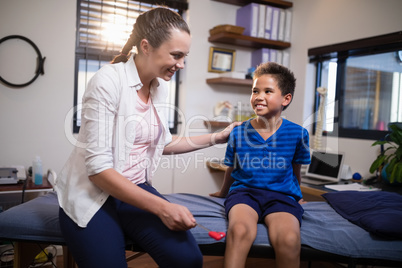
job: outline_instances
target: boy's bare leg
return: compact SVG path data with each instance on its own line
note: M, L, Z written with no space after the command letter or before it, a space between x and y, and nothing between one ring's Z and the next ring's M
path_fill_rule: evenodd
M224 263L224 267L230 268L241 267L245 267L245 265L250 248L255 239L257 231L258 213L257 215L256 211L249 206L244 204L238 204L233 206L229 212L229 224L227 233L226 244L225 256Z
M270 243L273 247L275 251L276 264L276 268L285 268L300 267L300 254L301 246L300 231L300 227L299 222L296 217L289 213L283 212L277 212L269 214L265 218L265 222L268 226Z

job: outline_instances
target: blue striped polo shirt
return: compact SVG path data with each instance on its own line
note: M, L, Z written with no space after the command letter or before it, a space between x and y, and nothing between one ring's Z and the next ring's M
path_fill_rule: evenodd
M299 184L292 167L292 163L299 164L310 164L309 136L308 131L304 128L296 124L285 119L282 119L282 123L278 130L270 137L265 141L251 124L250 120L246 121L241 125L234 128L229 137L224 163L228 166L235 168L231 174L234 180L231 186L230 191L237 188L254 188L270 190L282 193L294 198L297 202L302 196Z

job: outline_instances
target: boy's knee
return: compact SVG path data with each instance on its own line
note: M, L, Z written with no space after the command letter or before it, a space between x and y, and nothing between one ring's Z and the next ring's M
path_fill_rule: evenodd
M289 232L287 233L277 237L278 238L275 244L276 244L277 250L292 251L299 251L301 246L300 237L297 233Z
M245 224L241 223L236 223L238 224L233 224L228 230L229 236L230 234L233 238L240 239L245 240L243 239L254 240L255 238L255 231L250 228Z
M298 233L290 232L289 233L285 235L284 242L287 246L292 247L292 246L296 246L296 247L300 245L300 235Z

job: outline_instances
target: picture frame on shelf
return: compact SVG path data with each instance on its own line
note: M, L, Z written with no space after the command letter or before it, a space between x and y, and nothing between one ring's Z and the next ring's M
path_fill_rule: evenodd
M214 47L210 47L209 59L208 68L208 72L215 72L219 73L226 72L232 72L234 69L235 58L236 52L235 50L222 48Z

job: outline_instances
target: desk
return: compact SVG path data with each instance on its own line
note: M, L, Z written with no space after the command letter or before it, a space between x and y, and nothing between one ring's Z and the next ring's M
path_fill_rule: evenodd
M303 195L303 199L306 201L325 201L325 200L321 195L330 191L333 191L328 189L327 189L322 186L308 185L310 184L301 183L300 185L301 191Z
M300 186L303 195L303 199L306 201L325 201L323 197L321 195L330 191L332 191L323 187L325 186L320 186L310 185L302 183ZM207 167L209 167L212 172L222 172L226 171L227 167L223 163L212 161L207 161L206 163Z
M43 178L43 183L40 185L36 185L32 182L32 178L30 177L27 178L25 189L24 188L24 182L16 184L0 185L0 212L8 209L23 202L28 201L34 198L53 190L53 186L49 182L46 175Z

